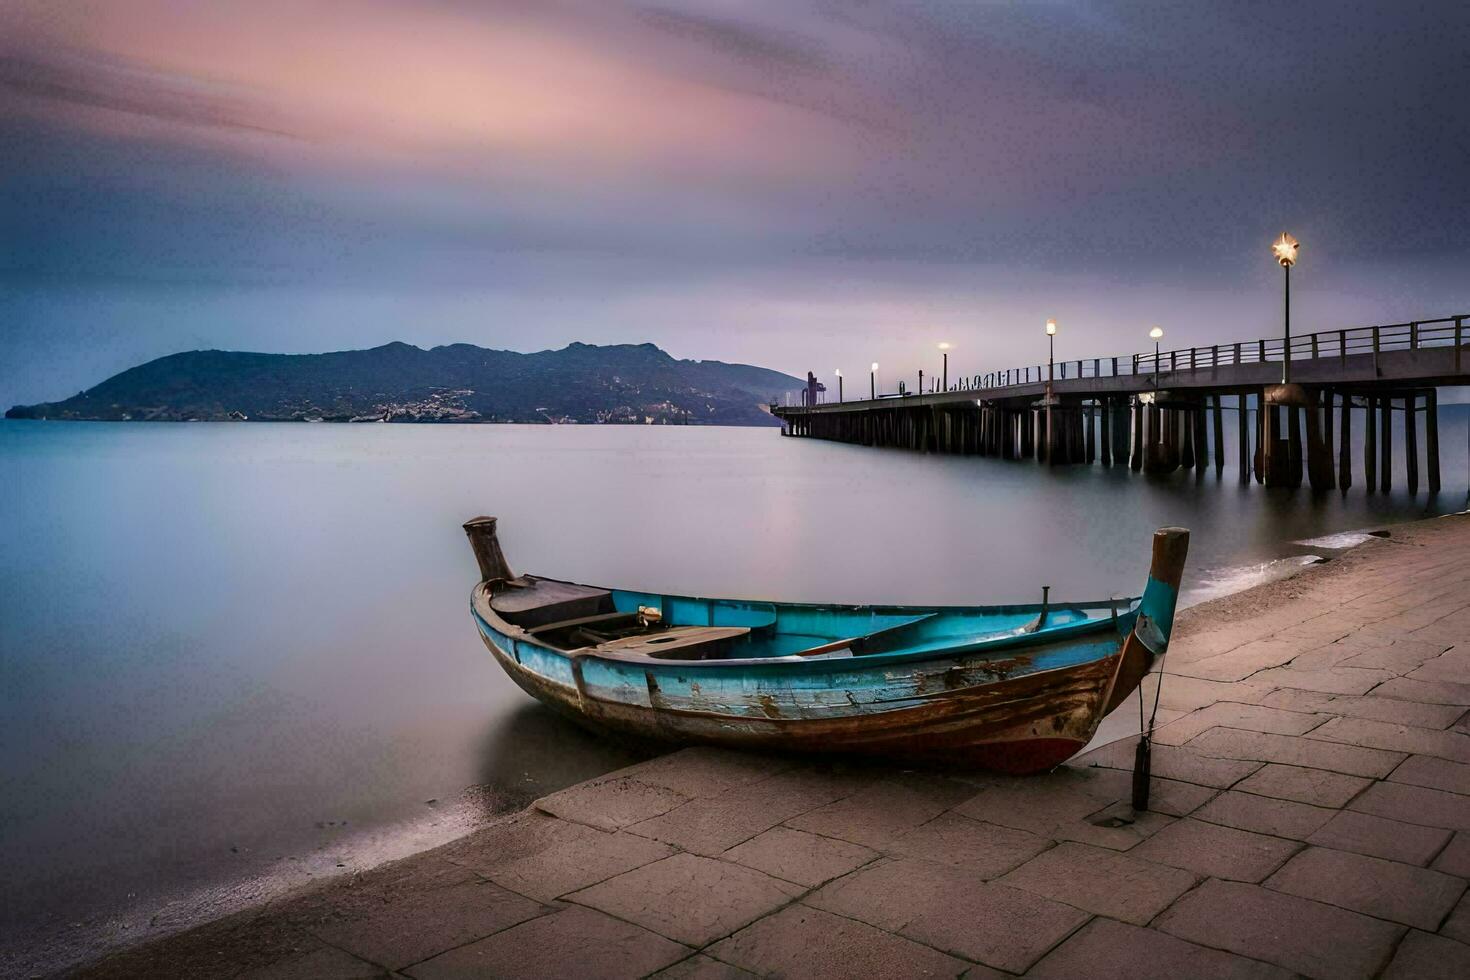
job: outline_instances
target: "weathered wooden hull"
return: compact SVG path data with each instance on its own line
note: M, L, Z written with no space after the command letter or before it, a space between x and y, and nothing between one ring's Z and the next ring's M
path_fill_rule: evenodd
M495 540L493 518L478 518L466 525L484 577L472 594L471 612L484 643L510 677L529 694L592 729L660 740L808 753L842 753L1024 773L1043 771L1062 762L1089 742L1103 717L1135 690L1157 657L1166 650L1189 535L1179 528L1156 533L1152 569L1142 598L1091 604L946 608L831 606L751 602L611 591L511 574ZM599 640L598 623L626 625L636 609L639 624L629 635ZM728 637L746 644L728 650L712 646ZM673 624L649 628L642 619L650 610L655 623Z
M777 686L741 684L741 692L704 700L688 691L720 682L711 676L734 667L697 665L637 665L647 697L631 698L627 685L609 692L583 682L560 683L518 660L515 641L491 629L477 613L482 639L505 671L525 692L592 729L666 741L712 744L755 750L856 754L904 761L954 764L1014 773L1045 771L1074 754L1090 740L1108 706L1130 693L1113 690L1123 659L1122 639L1115 634L1086 640L1100 655L1081 663L1004 677L1040 651L1030 651L1003 663L942 658L884 672L863 684L833 684L831 698L781 697ZM847 711L829 710L840 695L847 694ZM820 673L845 674L853 672L827 669Z

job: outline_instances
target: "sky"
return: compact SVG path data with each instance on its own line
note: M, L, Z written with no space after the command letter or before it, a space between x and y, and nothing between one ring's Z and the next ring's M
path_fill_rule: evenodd
M1058 357L1110 356L1148 348L1148 327L1162 325L1168 347L1252 339L1280 332L1282 276L1268 245L1284 229L1304 243L1292 283L1294 332L1470 313L1470 12L1464 3L1134 3L768 0L67 0L0 0L0 406L60 399L141 361L196 347L309 353L403 341L424 346L456 342L527 351L584 343L654 342L675 355L860 377L877 360L883 385L939 368L938 342L950 342L952 375L1044 361L1046 318L1059 320Z

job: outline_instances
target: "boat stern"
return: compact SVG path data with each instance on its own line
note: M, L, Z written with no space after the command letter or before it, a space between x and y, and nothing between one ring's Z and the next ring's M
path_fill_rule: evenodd
M1156 659L1166 654L1173 628L1179 590L1188 552L1190 532L1185 528L1167 527L1156 530L1153 539L1150 571L1133 629L1125 639L1117 675L1103 714L1109 712L1129 696L1138 687Z

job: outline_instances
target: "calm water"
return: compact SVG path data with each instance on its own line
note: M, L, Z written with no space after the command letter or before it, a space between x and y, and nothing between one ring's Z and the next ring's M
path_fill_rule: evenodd
M1197 597L1268 575L1278 559L1311 551L1291 542L1463 508L1466 500L1465 413L1444 410L1444 490L1437 499L1327 494L1238 486L1233 475L1150 479L1093 466L1046 472L1032 464L936 457L782 438L774 430L614 427L0 423L0 861L7 873L0 946L58 963L73 945L137 936L161 906L178 922L256 893L261 876L288 881L356 866L444 836L464 817L521 805L535 795L633 760L637 749L600 743L550 716L512 686L481 648L465 610L476 567L458 525L473 514L496 514L513 568L641 589L780 599L961 603L1037 599L1044 583L1060 598L1097 598L1141 589L1153 527L1178 523L1194 529L1189 578Z

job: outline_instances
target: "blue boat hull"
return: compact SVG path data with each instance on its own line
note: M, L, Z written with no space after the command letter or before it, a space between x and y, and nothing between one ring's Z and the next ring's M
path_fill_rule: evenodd
M730 652L713 659L660 659L626 654L626 642L565 650L544 641L545 629L523 628L503 617L494 606L508 580L488 577L472 592L472 615L484 644L511 678L529 694L592 729L684 743L710 743L754 750L857 754L914 762L934 762L1018 773L1046 771L1087 744L1104 715L1131 693L1168 642L1178 580L1152 577L1142 599L1084 605L939 608L828 606L730 601L612 592L614 607L656 608L683 629L744 630L721 622L763 623ZM852 639L821 643L826 634L865 629ZM793 635L808 646L802 655L785 652Z

